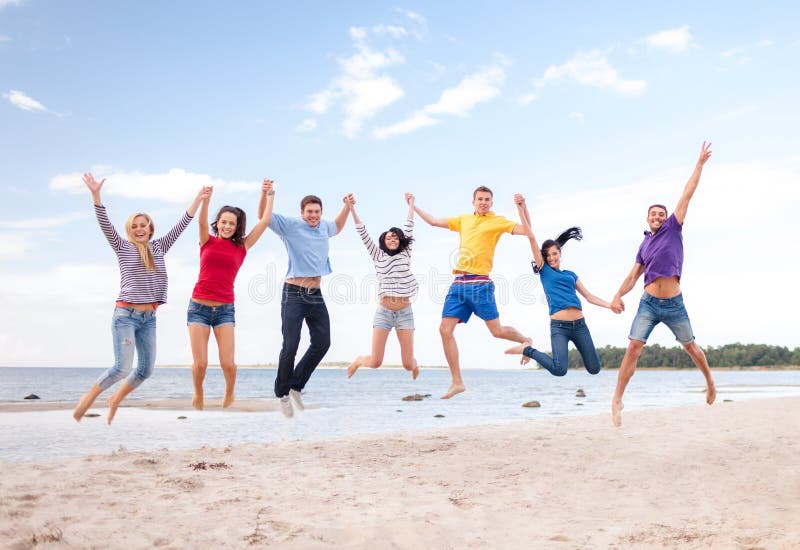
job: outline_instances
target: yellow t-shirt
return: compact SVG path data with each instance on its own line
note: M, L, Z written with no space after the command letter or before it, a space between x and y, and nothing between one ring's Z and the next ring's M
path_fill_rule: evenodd
M489 275L492 268L495 249L498 241L503 233L510 233L514 230L516 223L502 216L496 216L493 212L489 212L485 215L467 214L447 219L449 229L460 233L460 244L458 261L453 271L461 271L473 274L484 275Z

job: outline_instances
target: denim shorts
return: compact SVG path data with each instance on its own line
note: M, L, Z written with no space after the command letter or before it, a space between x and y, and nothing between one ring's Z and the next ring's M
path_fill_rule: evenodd
M495 289L494 283L490 281L473 283L456 281L450 287L443 307L442 318L453 317L458 318L460 322L466 323L473 313L484 321L489 321L499 318L499 314L496 304L494 294Z
M412 307L410 305L402 309L395 311L379 305L374 317L373 327L388 330L394 328L398 330L414 330L414 320Z
M213 328L228 324L235 325L235 310L234 303L230 303L217 306L209 306L190 300L187 313L187 325L197 324Z
M645 292L640 301L639 308L632 324L629 339L646 342L654 327L661 322L666 324L681 344L688 344L695 339L687 312L684 306L682 295L678 295L672 298L665 299L657 298Z

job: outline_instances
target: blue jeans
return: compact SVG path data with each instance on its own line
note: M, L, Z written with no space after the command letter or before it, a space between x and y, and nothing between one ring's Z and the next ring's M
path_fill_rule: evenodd
M645 342L656 325L662 322L667 325L681 344L686 345L695 339L688 315L684 305L682 294L666 299L657 298L644 291L641 299L637 313L633 321L629 339Z
M568 345L569 341L573 342L580 354L586 369L590 374L598 374L601 368L600 361L585 319L582 318L574 321L567 321L551 320L551 341L552 357L531 347L526 347L522 354L533 359L555 376L564 376L568 369Z
M138 387L145 380L150 377L154 369L156 353L156 311L139 311L132 308L116 306L112 319L112 334L115 357L114 367L108 369L95 383L105 390L126 376L128 384L134 388ZM138 357L138 363L136 369L131 372L133 364L134 348Z
M282 294L281 309L283 344L279 357L278 370L274 386L275 396L280 397L287 396L290 390L302 391L314 371L330 347L330 322L328 312L320 289L309 289L299 286L285 283ZM300 340L303 321L308 325L310 336L310 346L298 363L294 364Z

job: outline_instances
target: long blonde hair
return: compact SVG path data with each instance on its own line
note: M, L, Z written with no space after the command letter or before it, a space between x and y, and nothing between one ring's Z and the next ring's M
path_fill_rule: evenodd
M142 262L148 271L156 271L156 268L149 240L153 237L155 229L154 224L150 216L145 213L134 213L128 217L125 223L125 228L128 240L136 247ZM144 244L136 242L133 236L132 231L133 221L138 217L144 217L149 227L148 242Z

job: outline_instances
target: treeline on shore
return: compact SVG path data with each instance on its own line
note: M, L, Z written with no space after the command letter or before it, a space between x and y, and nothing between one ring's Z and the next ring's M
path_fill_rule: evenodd
M795 366L800 365L800 347L791 350L787 347L762 344L747 344L736 343L715 347L711 346L703 348L710 367L750 367ZM666 347L655 344L645 346L637 364L637 368L694 368L694 364L682 346ZM601 364L607 368L615 368L619 366L627 348L606 346L597 349ZM584 368L579 353L572 348L569 352L569 368Z

